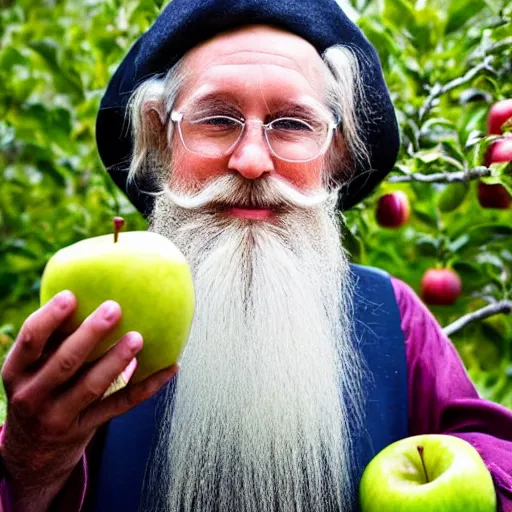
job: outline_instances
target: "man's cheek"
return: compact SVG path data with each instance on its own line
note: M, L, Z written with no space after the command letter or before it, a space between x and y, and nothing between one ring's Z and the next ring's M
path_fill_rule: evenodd
M198 191L202 186L213 178L219 176L222 172L222 168L219 164L218 160L209 159L185 150L183 147L175 146L173 150L173 161L170 186L179 184L184 185Z
M277 168L281 177L297 188L306 191L308 190L322 187L322 159L318 158L310 162L300 163L282 162Z

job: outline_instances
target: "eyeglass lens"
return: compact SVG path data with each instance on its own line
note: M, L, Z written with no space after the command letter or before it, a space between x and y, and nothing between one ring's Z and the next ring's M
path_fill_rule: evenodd
M281 118L273 121L266 127L265 132L267 141L271 149L278 157L288 160L307 160L313 158L319 154L328 136L328 127L320 123L310 123L296 118ZM180 124L181 133L186 147L192 151L213 157L225 155L238 142L244 130L244 123L226 116L212 116L190 121L183 119Z

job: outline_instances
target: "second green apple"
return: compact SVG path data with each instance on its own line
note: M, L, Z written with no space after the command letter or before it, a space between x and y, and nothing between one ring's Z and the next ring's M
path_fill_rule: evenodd
M370 461L363 474L360 486L360 502L362 512L496 512L496 495L491 475L476 449L465 440L449 435L430 434L409 437L396 442L385 448Z

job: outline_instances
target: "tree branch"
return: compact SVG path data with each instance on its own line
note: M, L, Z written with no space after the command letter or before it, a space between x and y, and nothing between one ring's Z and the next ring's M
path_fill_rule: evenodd
M512 37L507 37L483 49L480 47L473 53L475 54L469 56L468 62L471 63L477 60L481 60L485 56L497 52L503 48L510 48L512 45Z
M501 313L512 314L512 300L503 300L484 307L478 310L463 316L454 322L443 328L443 333L447 336L449 336L456 332L475 320L481 320Z
M408 182L415 181L433 183L433 182L442 183L467 182L473 179L490 176L491 174L491 170L483 165L466 171L460 171L445 173L437 173L429 174L413 173L405 175L391 176L387 181L391 183Z
M419 111L419 118L421 121L424 117L431 109L434 105L437 98L455 88L465 84L472 80L479 72L485 69L490 70L494 70L490 67L490 63L494 60L494 56L488 54L483 61L471 69L463 76L455 79L442 86L438 83L434 84L430 91L429 95Z

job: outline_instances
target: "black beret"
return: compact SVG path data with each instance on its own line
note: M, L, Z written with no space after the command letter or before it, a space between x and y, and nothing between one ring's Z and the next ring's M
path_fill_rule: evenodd
M399 147L399 133L393 106L384 79L378 55L361 31L346 15L334 0L172 0L148 31L137 40L114 74L101 101L96 127L96 138L100 156L111 177L143 215L148 216L153 208L154 196L143 191L155 191L151 183L137 180L137 186L127 187L127 174L132 151L131 128L127 125L126 108L132 92L145 80L154 75L164 74L191 48L223 31L250 24L265 24L283 28L309 41L321 55L329 47L337 44L348 45L364 56L359 61L366 97L371 106L371 116L361 116L362 135L370 151L371 169L358 169L355 178L341 191L338 207L345 210L355 205L371 192L387 175L395 163Z

